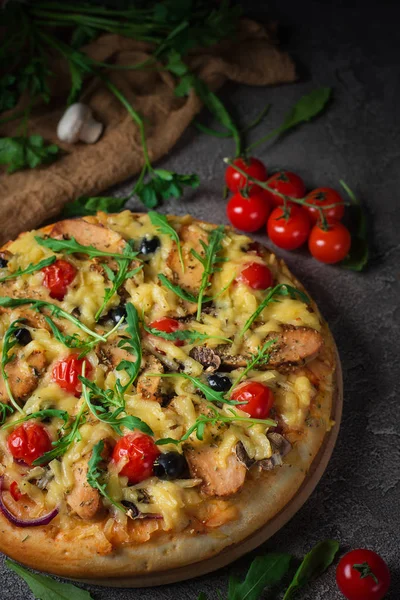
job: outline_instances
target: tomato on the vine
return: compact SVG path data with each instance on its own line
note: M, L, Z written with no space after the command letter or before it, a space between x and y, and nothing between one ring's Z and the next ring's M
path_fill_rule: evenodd
M136 484L152 476L153 474L153 466L156 459L160 455L160 451L152 438L147 435L139 433L132 433L120 438L113 450L112 459L117 463L122 463L123 465L119 473L123 476L128 477L129 484Z
M82 375L83 364L85 364L85 377L89 376L92 370L92 367L90 363L87 359L80 359L78 354L72 354L54 365L52 375L53 380L63 389L77 397L80 396L82 389L82 384L77 376Z
M51 440L44 426L31 421L27 421L16 428L7 438L7 444L10 452L15 459L24 461L26 464L30 465L38 458L51 449L52 445Z
M271 272L269 268L265 265L255 262L251 263L247 263L242 270L237 278L237 280L242 282L253 289L258 290L264 290L272 286L273 281L273 277Z
M43 285L49 289L50 297L62 301L68 291L68 287L72 282L76 276L77 270L72 264L67 261L59 259L52 264L42 269L44 276L43 281Z
M320 219L320 212L317 207L322 208L326 219L329 220L340 220L344 217L345 207L343 199L337 191L328 187L320 187L307 194L306 199L307 202L312 204L314 206L304 206L308 213L312 222L315 223ZM325 206L335 205L328 209L324 209Z
M274 403L274 395L270 388L258 382L249 381L241 384L231 393L231 399L241 402L246 402L246 404L242 404L238 407L249 414L253 418L263 419L267 418Z
M351 246L351 236L349 231L340 221L332 221L327 224L328 229L324 230L320 224L314 225L310 233L308 245L312 256L321 262L328 264L333 264L342 261L347 255Z
M339 589L348 600L382 600L388 591L390 584L390 572L384 560L377 554L371 550L363 549L356 549L345 554L341 559L337 567L336 574L336 581Z
M307 212L297 205L291 205L289 217L285 219L283 207L276 207L272 212L267 223L267 233L272 242L281 248L288 250L292 250L300 247L307 240L310 230L310 221Z
M266 181L268 176L266 168L262 162L254 157L250 157L249 159L237 158L233 161L233 164L228 166L225 173L225 181L229 190L233 192L237 192L245 187L249 190L254 189L257 184L246 179L247 178L234 168L234 164L248 175L260 181Z
M168 333L172 333L180 328L180 324L178 320L168 317L164 317L150 323L149 328L156 329L162 332ZM184 340L174 340L174 345L178 347L184 345Z
M299 176L292 172L286 171L279 171L271 176L266 182L270 188L286 196L298 199L298 198L304 198L306 190L304 182ZM284 201L282 197L272 192L268 192L272 201L275 206L279 206L284 204Z
M243 196L240 192L231 197L227 204L227 216L232 225L238 229L247 232L254 232L261 228L266 222L271 210L271 204L267 194L262 190L253 190L250 192L248 197Z

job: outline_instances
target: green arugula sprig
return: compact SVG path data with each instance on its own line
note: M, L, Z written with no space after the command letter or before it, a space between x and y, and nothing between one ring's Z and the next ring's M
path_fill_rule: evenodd
M231 576L229 580L227 600L258 600L266 587L270 587L274 586L282 580L289 570L292 559L292 555L281 553L268 553L267 555L256 557L252 562L244 581L240 582L236 576Z
M202 239L200 241L205 253L204 257L193 249L191 251L192 255L203 265L203 272L197 301L198 305L196 317L199 321L201 317L202 305L204 302L204 295L206 291L211 285L210 277L216 272L222 270L217 265L227 260L219 256L219 254L223 248L222 245L222 241L225 235L225 227L221 225L208 233L208 241L207 245Z
M146 373L146 376L151 377L162 377L166 378L175 377L182 377L190 381L204 396L209 402L215 402L234 406L238 405L245 404L245 402L239 402L232 400L228 400L225 398L226 392L218 392L213 389L206 384L200 379L187 374L187 373L182 372L180 373Z
M261 424L267 427L276 427L277 423L271 419L260 419L248 417L243 417L239 415L231 408L228 409L231 415L225 415L220 413L213 405L209 405L209 410L213 412L213 416L209 416L202 414L198 416L195 422L187 431L182 438L177 440L173 438L163 438L156 441L157 445L173 444L178 445L187 440L195 431L197 439L202 441L204 437L204 433L206 425L216 425L220 423L230 424L237 422L248 423L250 427L257 424Z
M179 297L187 302L196 303L198 302L198 297L185 290L178 285L172 283L164 274L159 274L158 277L162 284L163 285L175 293ZM210 298L203 298L203 302L206 302L210 300Z
M129 337L125 337L118 342L118 347L133 355L135 357L135 361L125 360L120 361L117 367L117 371L125 370L128 374L129 378L128 382L123 386L119 380L116 381L116 392L122 399L125 393L135 380L141 368L142 356L142 352L140 332L140 322L138 313L135 307L132 303L127 303L126 306L127 318L126 316L127 325L125 332L129 334Z
M52 162L57 158L59 151L58 146L54 144L46 145L43 137L39 135L32 135L28 137L6 137L0 138L0 164L8 166L7 173L11 174L19 170L27 168L35 168L42 164L47 164Z
M182 249L180 239L178 234L176 230L170 225L166 216L158 213L154 211L149 211L148 215L152 224L157 230L161 234L167 235L176 243L183 273L185 271L185 267L182 254Z
M127 243L124 248L124 252L111 252L103 251L91 245L83 245L77 242L75 238L65 239L44 238L44 237L35 236L35 239L38 244L56 253L62 253L67 255L72 254L82 254L86 255L90 258L113 258L117 260L122 259L136 260L138 253L133 251L131 246Z
M93 382L82 376L78 376L82 384L82 391L85 402L93 415L100 421L110 426L118 435L122 436L123 432L121 428L125 427L130 430L138 430L148 435L153 435L151 428L143 421L137 417L129 415L121 416L125 409L125 404L118 406L121 402L121 398L116 396L113 390L103 390ZM110 412L107 408L118 405L114 411Z
M111 504L121 511L126 512L125 506L113 500L107 491L107 483L103 481L105 474L105 470L101 469L99 465L103 462L102 454L104 450L104 441L100 440L93 448L91 457L88 463L87 481L91 487L98 490L102 496L106 498Z
M9 399L14 409L24 415L24 412L15 399L12 393L9 381L9 377L5 367L13 360L13 354L10 354L15 345L19 343L15 336L15 332L24 323L25 319L17 319L10 324L4 336L1 357L1 372ZM2 416L5 416L5 409L2 409Z
M260 366L264 365L268 363L270 359L270 350L272 346L276 343L275 339L265 342L261 348L258 348L256 352L251 355L245 367L237 379L233 383L230 389L230 391L240 383L250 370L254 369L257 365Z
M56 441L52 442L53 449L48 451L31 463L35 466L41 466L47 464L52 460L64 455L72 444L82 440L79 428L86 422L86 418L84 414L86 410L86 404L83 403L72 424L68 433L64 435ZM64 431L67 429L63 426L60 431Z
M63 420L65 424L61 427L64 429L68 422L70 417L68 412L63 410L55 409L44 409L28 414L24 417L20 419L13 421L2 426L1 429L7 429L15 426L26 421L33 419L39 419L43 420L49 418L58 418Z
M4 307L11 308L24 305L30 305L35 310L39 311L43 308L50 310L52 316L65 318L75 325L80 329L95 339L95 340L104 342L107 338L103 335L101 335L90 329L75 317L62 309L58 306L52 303L45 301L27 298L13 298L6 296L0 296L0 307Z
M159 337L168 341L175 341L179 340L191 344L196 344L200 342L203 342L209 339L217 339L228 343L232 343L232 340L230 339L218 336L211 336L205 333L199 332L195 330L179 329L173 332L169 333L158 330L158 329L147 326L146 323L142 322L143 327L147 333Z
M30 264L24 269L20 268L6 276L0 278L0 283L10 280L14 279L20 276L30 274L35 272L54 263L57 257L53 256L44 259L36 264Z
M298 299L309 305L310 301L306 294L300 290L287 284L279 284L266 290L267 294L256 310L246 322L240 334L241 338L242 337L265 308L272 302L278 302L277 296L288 296L294 299Z

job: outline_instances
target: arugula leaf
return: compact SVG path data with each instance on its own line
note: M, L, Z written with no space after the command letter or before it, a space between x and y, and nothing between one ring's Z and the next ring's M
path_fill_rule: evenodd
M86 255L90 258L101 257L109 257L117 259L128 259L132 260L136 258L138 253L137 252L133 252L131 246L127 243L122 252L109 252L100 250L91 245L88 246L78 243L74 237L67 239L58 239L35 236L35 240L38 244L51 250L56 253L73 254L77 253Z
M323 573L332 563L339 549L339 542L332 540L325 540L318 543L304 558L297 571L284 596L283 600L289 600L294 597L295 593L300 589Z
M35 573L29 571L13 561L6 559L5 563L7 567L18 575L26 582L34 596L39 600L69 600L73 598L73 600L94 600L89 592L79 588L73 584L60 582L48 576Z
M130 337L122 339L118 344L119 347L135 356L135 362L127 360L123 360L117 365L117 371L126 370L129 376L129 381L124 387L118 379L116 383L116 389L118 394L122 396L133 382L134 382L140 370L142 358L142 352L139 323L139 317L135 306L131 303L126 303L127 319L127 326L126 331L129 333Z
M2 402L0 402L0 425L4 425L3 424L7 418L7 416L11 415L14 411L12 407L9 405Z
M342 179L340 183L347 193L352 203L349 207L348 211L350 218L351 248L349 254L339 265L345 268L356 271L362 271L367 265L369 257L369 252L367 236L367 221L360 202L352 191Z
M83 404L76 416L68 434L66 434L56 441L52 442L53 448L52 450L48 451L31 463L35 466L41 466L46 464L52 460L61 456L64 455L71 445L76 441L81 441L81 436L79 431L79 427L84 424L86 420L84 414L87 405ZM61 430L66 430L63 426Z
M108 213L120 212L123 208L128 200L128 198L106 197L80 197L65 205L61 214L62 217L74 217L90 215L95 215L98 211L102 211Z
M143 321L143 327L145 331L154 336L159 337L168 341L173 341L180 340L184 341L188 343L194 344L205 341L208 339L217 339L232 343L230 339L217 336L211 336L207 334L193 330L181 329L177 329L176 331L169 333L158 330L159 329L148 327Z
M59 418L64 421L63 429L66 426L69 420L69 414L67 411L56 409L44 409L29 414L22 418L2 426L2 429L7 429L15 426L23 422L33 419Z
M167 200L172 197L179 198L183 195L183 187L185 186L193 188L197 188L200 183L199 177L195 174L180 174L160 169L156 170L152 169L150 180L146 182L140 181L135 187L134 192L146 207L152 209L158 206L162 200Z
M28 167L35 168L41 164L50 163L56 159L59 149L54 143L46 146L43 137L39 135L32 135L28 137L8 137L0 138L0 164L8 165L7 173L11 173Z
M147 376L172 377L182 377L192 382L195 387L203 394L208 401L231 405L239 405L244 403L225 399L226 392L218 392L211 388L207 384L203 383L201 379L191 376L183 372L177 373L157 373L155 374L147 373Z
M169 289L174 292L177 296L186 301L194 303L198 303L198 298L189 292L185 291L178 285L171 283L165 275L159 273L158 277L162 284ZM209 301L209 298L203 298L203 302Z
M182 254L182 249L180 240L179 236L177 232L169 223L167 217L154 211L149 211L148 214L151 222L158 232L167 235L176 243L181 264L182 270L184 273L185 269Z
M238 385L247 374L251 370L257 365L263 365L269 362L270 356L269 350L276 342L276 340L271 340L264 343L262 347L257 349L257 352L252 355L247 363L245 368L236 380L231 386L231 390Z
M296 299L296 297L300 300L308 304L310 302L309 299L304 292L287 284L279 284L274 287L267 290L267 294L256 310L246 322L242 331L241 330L240 336L243 336L246 331L250 328L252 324L257 318L267 305L273 302L277 302L276 296L289 296L293 299Z
M52 264L56 261L56 257L52 256L42 260L38 263L34 264L30 263L26 269L22 269L20 268L6 276L0 278L0 283L6 281L11 280L20 276L32 273Z
M198 305L196 319L200 321L202 309L202 305L205 301L204 294L207 289L211 285L210 278L214 273L221 269L216 266L226 260L218 256L219 252L223 249L222 245L222 241L225 235L225 227L221 225L208 233L208 244L205 244L201 239L200 242L205 252L205 256L203 257L192 249L191 252L196 259L203 265L203 272L197 301Z
M104 441L100 440L93 448L91 457L88 463L87 481L92 488L96 489L112 504L118 509L126 513L126 510L122 504L113 500L107 491L107 482L100 483L104 477L105 471L99 468L99 466L103 460L102 455L104 448Z
M288 571L292 557L288 554L274 553L270 553L264 556L260 556L255 558L252 563L243 582L239 582L236 577L229 577L228 595L227 600L259 600L264 589L268 586L274 586L285 576Z
M19 341L15 338L15 331L24 323L25 319L17 319L10 324L4 336L1 357L1 372L9 399L14 409L23 414L25 413L20 407L13 396L8 379L9 379L6 369L7 364L9 364L14 357L10 353L13 348Z

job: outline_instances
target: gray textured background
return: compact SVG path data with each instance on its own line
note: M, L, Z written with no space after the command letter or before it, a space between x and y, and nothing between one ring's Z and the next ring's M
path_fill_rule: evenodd
M295 517L263 547L229 567L199 579L162 588L142 590L117 590L89 588L95 600L149 600L196 599L199 592L204 590L212 600L217 598L216 589L225 591L229 574L244 574L254 556L268 550L285 551L300 557L319 540L329 537L339 539L343 550L366 546L380 552L390 566L393 584L387 599L394 600L400 597L400 512L399 508L400 476L400 418L398 342L400 318L398 304L400 267L399 146L399 112L400 83L398 71L400 52L397 2L362 0L328 2L287 0L272 0L268 3L250 2L259 14L269 14L281 22L284 41L298 64L301 80L298 84L270 89L225 87L223 96L230 106L248 121L269 101L274 107L263 126L254 133L255 138L279 124L285 111L304 93L321 84L334 87L336 97L326 114L277 142L263 147L258 154L271 169L288 168L302 176L309 188L324 185L336 186L342 177L364 201L370 220L373 255L367 272L358 274L318 264L302 251L285 256L292 269L317 300L335 335L344 368L345 394L344 416L337 446L329 466L316 491ZM229 141L211 139L190 129L162 166L182 172L196 171L202 179L201 190L186 195L185 200L166 203L162 210L178 214L190 212L193 216L226 223L225 204L220 195L224 168L222 158L233 151ZM333 568L300 595L299 599L334 600L341 597L335 586ZM32 597L19 579L4 568L1 572L0 599L25 600Z

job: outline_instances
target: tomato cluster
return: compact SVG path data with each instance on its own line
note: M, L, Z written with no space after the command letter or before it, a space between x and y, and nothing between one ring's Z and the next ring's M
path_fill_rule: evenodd
M227 216L234 227L246 232L255 232L266 224L267 233L272 242L281 249L292 250L297 249L308 241L308 246L312 256L321 262L331 264L342 261L348 254L351 244L350 231L340 222L344 215L344 203L339 193L331 188L325 187L317 188L306 195L306 188L301 178L294 173L287 171L279 171L268 178L267 169L260 160L253 158L246 159L238 158L229 165L225 174L225 181L228 189L234 193L227 205ZM269 186L267 190L250 179L246 180L245 174ZM305 201L300 204L296 200Z

